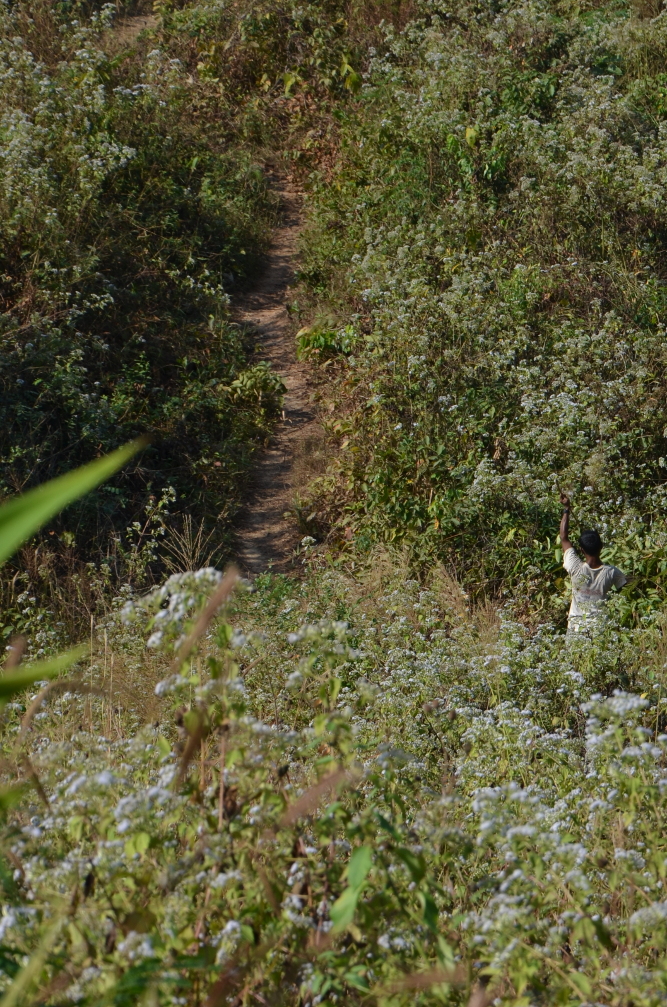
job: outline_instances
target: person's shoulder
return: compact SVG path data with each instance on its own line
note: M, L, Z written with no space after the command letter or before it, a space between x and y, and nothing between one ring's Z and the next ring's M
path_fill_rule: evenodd
M565 551L563 555L563 565L568 572L573 568L582 565L582 562L579 558L573 546L571 547Z
M628 579L624 572L617 567L612 565L611 568L613 578L616 585L620 587L627 583Z
M628 578L620 569L612 564L604 564L613 583L617 587L623 587L627 582Z

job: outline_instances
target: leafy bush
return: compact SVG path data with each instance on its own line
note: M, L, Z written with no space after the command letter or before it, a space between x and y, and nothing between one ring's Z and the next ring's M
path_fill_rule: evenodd
M248 361L249 345L241 329L229 322L227 287L249 275L261 259L276 206L250 148L239 142L229 109L206 81L196 79L159 38L109 56L111 4L83 21L39 3L31 13L21 5L3 8L1 33L0 140L3 174L0 190L3 313L0 319L0 493L13 493L114 447L141 431L152 431L154 444L140 464L78 506L67 524L80 554L105 558L104 540L139 516L149 497L171 486L195 513L211 518L238 499L241 478L254 447L263 440L280 407L280 381Z
M336 529L351 528L362 548L376 541L409 541L420 559L446 558L476 593L525 590L534 609L549 606L560 564L556 548L558 486L574 492L581 524L598 526L620 560L643 581L641 613L654 604L651 592L664 590L665 382L663 279L664 126L659 74L667 37L664 16L640 21L622 6L580 8L546 3L452 5L428 1L402 33L386 25L386 46L371 59L357 103L340 113L340 157L334 168L313 181L314 218L302 277L319 299L354 326L354 352L340 365L338 389L332 397L331 429L346 445L321 488L316 505Z
M228 589L214 570L174 576L155 594L126 606L106 630L119 660L144 635L153 651L163 649L160 722L123 737L105 701L57 697L25 735L49 805L25 807L6 832L17 886L3 910L4 975L47 1003L65 995L77 1001L181 1003L267 1000L278 1003L360 1003L370 995L385 1003L458 1003L484 991L502 1004L585 1002L604 993L618 1002L658 1003L665 980L661 921L664 913L664 644L662 631L603 632L598 640L574 646L544 630L532 638L517 624L479 612L472 618L454 584L445 579L427 590L391 571L381 582L374 582L323 572L301 586L270 576L235 602L230 621L219 621L198 655L187 641L211 588L220 599ZM73 737L61 729L78 715L82 725ZM9 717L9 738L18 725L19 709Z
M328 359L338 354L351 352L354 344L354 334L351 326L347 326L338 332L319 327L303 327L297 334L297 353L300 358L305 359L313 357L321 359Z

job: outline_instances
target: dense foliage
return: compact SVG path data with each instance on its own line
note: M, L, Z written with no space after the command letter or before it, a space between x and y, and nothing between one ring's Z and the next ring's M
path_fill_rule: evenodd
M442 572L426 590L377 556L371 573L355 581L324 572L302 586L269 576L237 601L229 623L221 622L179 673L159 658L182 646L191 616L221 579L213 569L174 577L152 596L126 606L107 626L86 679L108 684L112 652L117 676L142 674L145 689L158 680L154 723L130 737L120 731L114 701L58 696L22 731L16 746L28 745L43 788L7 835L15 881L6 876L2 938L6 984L30 954L40 962L26 980L25 997L41 983L42 1001L127 1004L247 1004L418 1003L543 1003L659 1004L664 991L665 832L664 637L660 628L621 635L609 628L595 641L576 646L545 632L531 638L521 626L488 610L471 617L460 589ZM23 711L13 704L7 738L14 737ZM157 657L141 656L143 638Z
M81 505L70 526L105 561L87 575L108 600L90 626L90 648L26 670L25 684L78 660L79 674L14 695L21 643L13 643L1 683L0 1006L43 1004L332 1007L336 1004L659 1007L667 985L667 785L664 474L667 459L663 287L666 16L651 8L538 2L241 3L158 4L156 36L126 43L105 28L109 7L3 7L2 146L4 385L5 493L148 427L154 443L124 475ZM261 170L279 148L307 188L308 230L296 314L298 352L321 368L324 413L336 454L310 494L301 579L263 575L251 586L196 562L194 539L181 538L180 570L144 595L171 533L172 486L195 516L230 511L246 460L279 403L280 386L268 370L253 365L243 333L229 322L226 288L259 261L275 206ZM566 605L554 495L558 486L574 492L576 521L598 524L634 584L607 605L607 618L590 637L561 634ZM0 510L0 560L120 462L117 457ZM22 629L29 653L50 652L68 627L54 625L28 588L48 566L45 543L18 556L5 632ZM51 566L65 621L83 581Z
M0 125L2 262L0 380L0 493L17 492L123 443L138 432L151 432L154 444L138 466L82 504L68 521L65 548L77 537L82 554L109 555L109 535L141 517L149 498L171 488L193 513L215 518L233 511L246 461L280 405L281 385L265 366L248 360L249 345L240 328L230 323L227 292L258 264L275 212L274 200L250 148L242 142L232 111L206 77L193 77L183 51L177 59L166 42L148 37L126 47L114 36L112 4L86 20L75 10L39 4L2 7L1 19Z
M665 15L641 20L628 8L545 3L455 4L437 0L420 4L416 19L401 33L385 26L385 46L371 59L356 106L340 113L340 158L314 181L313 223L303 275L319 297L319 315L301 339L339 375L330 426L342 450L319 499L320 527L351 528L359 545L407 538L421 558L444 557L477 593L524 590L538 607L549 604L558 576L556 489L575 492L582 523L598 526L615 548L608 556L640 575L644 597L663 591L665 567L665 221Z
M41 600L71 629L101 607L121 583L145 584L165 570L165 553L155 547L167 525L182 535L184 516L213 538L213 553L219 561L230 551L229 526L241 498L248 462L280 411L282 383L253 353L252 335L231 320L230 297L241 292L259 270L279 208L275 172L289 173L291 161L307 164L331 153L329 104L349 100L362 83L354 64L365 22L340 0L302 5L293 2L156 4L152 27L140 34L124 16L138 11L136 5L35 2L3 5L0 11L0 224L2 239L0 290L0 496L21 491L148 431L153 445L138 464L67 512L36 546L24 551L0 592L7 611L5 636L28 627L25 599Z

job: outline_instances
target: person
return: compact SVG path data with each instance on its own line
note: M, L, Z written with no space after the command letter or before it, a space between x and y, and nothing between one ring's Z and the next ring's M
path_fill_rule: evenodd
M563 512L560 527L560 536L563 553L563 564L572 581L572 598L568 618L568 632L579 632L588 624L599 623L603 617L605 601L612 588L621 589L627 582L627 578L621 570L600 560L600 553L603 547L599 533L594 530L583 531L579 538L579 544L584 555L584 562L579 558L568 536L569 532L570 500L566 494L561 493L560 500L563 507Z

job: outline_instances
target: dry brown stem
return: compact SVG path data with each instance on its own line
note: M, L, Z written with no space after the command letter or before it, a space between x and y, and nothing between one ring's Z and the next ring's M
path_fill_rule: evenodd
M206 630L220 607L230 596L239 576L235 567L231 566L226 571L221 582L213 593L190 633L179 649L171 665L170 674L178 673L183 664L191 654L197 642Z
M18 748L24 739L34 717L44 702L54 694L68 692L76 692L89 695L104 695L103 690L86 684L79 679L66 679L48 683L37 695L28 708L21 722L21 728L15 742L14 751Z
M182 756L178 775L175 782L176 787L180 786L185 778L189 764L195 755L201 744L206 734L206 721L203 713L199 711L197 724L189 737Z
M463 967L459 966L454 969L448 970L441 968L436 968L421 972L408 974L376 990L377 995L382 996L393 995L412 990L417 991L429 989L435 985L444 983L453 984L459 984L465 981L466 975ZM468 1007L481 1007L477 1003L473 1003L472 995Z
M50 804L48 797L40 780L37 773L27 755L24 755L21 760L26 774L32 782L38 795L46 807L49 808Z
M4 664L4 673L8 672L18 666L26 648L26 641L24 637L21 636L13 638L10 642L11 649Z
M300 818L314 810L323 796L340 785L358 779L359 773L349 770L339 769L320 781L304 793L291 805L287 808L280 820L279 825L283 828L291 826Z

